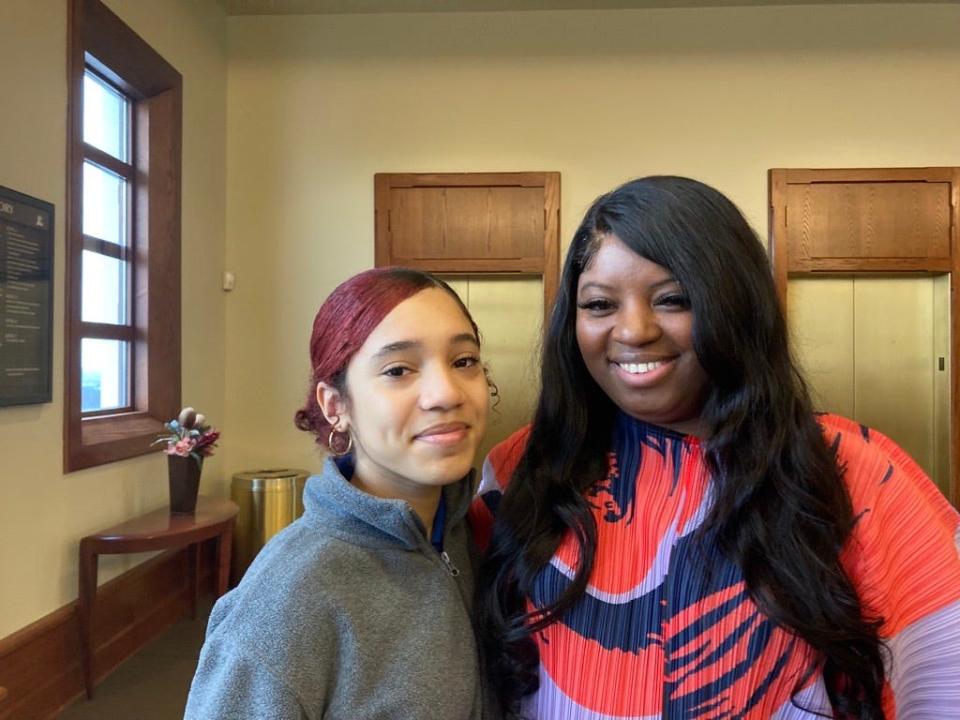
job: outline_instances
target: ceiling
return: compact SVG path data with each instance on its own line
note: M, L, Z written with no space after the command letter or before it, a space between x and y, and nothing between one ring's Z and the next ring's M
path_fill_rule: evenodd
M957 4L960 0L585 0L218 0L226 9L228 15L342 14L385 13L448 12L564 10L630 9L688 7L808 5L875 4L882 2L894 2L898 4L929 3Z

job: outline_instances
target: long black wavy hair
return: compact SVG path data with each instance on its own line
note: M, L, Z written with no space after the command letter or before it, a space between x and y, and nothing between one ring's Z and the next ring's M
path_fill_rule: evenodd
M693 347L711 383L700 417L709 435L702 439L706 461L715 480L714 503L701 529L715 537L721 552L741 569L750 597L771 620L805 640L815 652L836 718L882 719L883 647L878 636L879 621L864 608L839 558L854 523L852 507L833 450L827 446L812 409L808 391L789 350L787 332L766 253L740 211L717 190L691 179L661 176L634 180L597 199L585 215L567 254L557 299L544 340L540 395L526 449L498 507L493 533L478 583L477 623L487 681L508 710L537 687L538 654L531 636L559 618L581 598L590 577L596 548L596 525L584 491L604 476L616 408L586 370L575 336L577 282L604 237L615 236L637 254L669 270L688 294L693 320ZM532 595L533 583L568 532L578 542L580 562L569 588L551 604L526 613L524 602Z

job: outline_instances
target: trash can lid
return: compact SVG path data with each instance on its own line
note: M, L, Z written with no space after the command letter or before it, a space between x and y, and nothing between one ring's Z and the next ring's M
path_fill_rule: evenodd
M233 475L234 480L246 481L260 479L283 479L292 478L299 479L309 477L308 471L302 469L288 468L270 468L238 472Z

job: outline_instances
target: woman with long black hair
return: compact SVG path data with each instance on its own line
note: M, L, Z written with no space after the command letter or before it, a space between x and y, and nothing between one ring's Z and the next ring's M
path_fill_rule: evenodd
M566 259L558 298L544 342L541 393L533 422L496 447L488 458L474 520L481 532L494 523L479 582L478 622L487 676L507 710L532 719L690 718L960 718L960 518L920 469L892 440L838 416L816 414L792 356L766 253L742 215L724 195L700 182L678 177L650 177L625 184L595 201L576 233Z

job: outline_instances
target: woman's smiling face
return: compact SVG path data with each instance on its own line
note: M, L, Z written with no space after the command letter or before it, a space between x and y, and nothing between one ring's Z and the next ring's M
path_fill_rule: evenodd
M700 364L693 347L693 317L685 291L668 270L636 254L614 236L606 236L579 277L577 290L576 335L580 351L589 373L610 399L624 412L637 419L684 433L703 436L700 414L709 387L709 379Z

